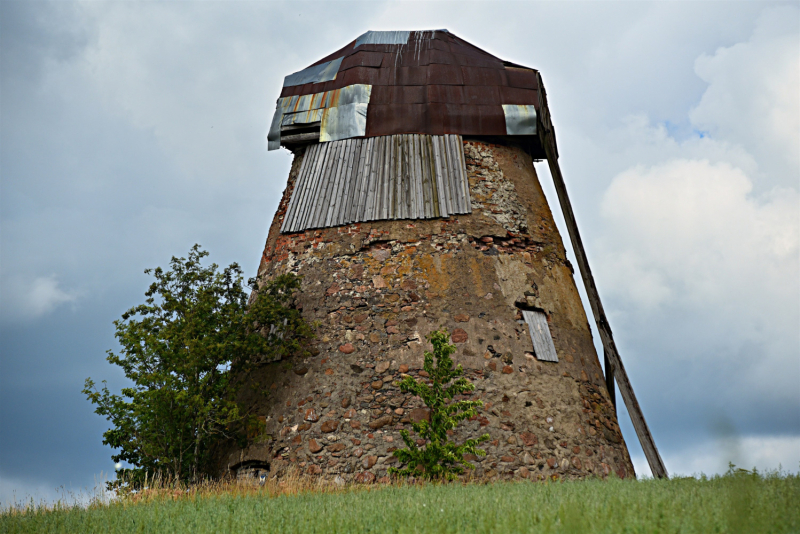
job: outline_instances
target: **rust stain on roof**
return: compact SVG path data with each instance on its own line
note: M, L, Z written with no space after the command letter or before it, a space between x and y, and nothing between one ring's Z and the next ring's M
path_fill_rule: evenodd
M435 135L455 134L464 135L508 135L503 105L533 106L538 113L541 101L538 71L504 61L480 49L445 30L420 32L369 32L305 69L311 72L323 65L340 63L334 79L312 83L284 86L280 98L326 93L353 85L372 85L372 93L367 110L366 137L411 133ZM397 44L406 33L409 37L405 43ZM292 75L292 80L302 79L299 72Z

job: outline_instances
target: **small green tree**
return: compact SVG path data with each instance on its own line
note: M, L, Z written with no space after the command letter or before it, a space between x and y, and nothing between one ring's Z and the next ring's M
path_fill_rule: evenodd
M453 479L464 472L464 466L474 470L474 465L463 459L464 454L486 455L485 451L477 448L478 444L489 439L489 435L485 434L476 439L468 439L461 446L449 441L447 431L454 429L462 421L477 414L477 408L484 404L479 400L473 401L463 400L451 402L454 397L474 390L474 385L462 376L463 372L462 366L453 367L454 361L449 357L457 349L449 342L450 336L445 328L431 333L428 337L433 346L433 352L424 352L424 370L428 373L430 385L408 376L398 383L401 391L419 396L430 410L430 423L424 420L412 425L415 432L427 442L423 448L419 447L407 430L399 431L407 448L395 450L393 454L406 466L402 468L389 468L390 473L405 476L422 476L428 479Z
M121 346L121 353L107 352L109 362L120 367L132 384L122 389L120 395L112 394L106 385L98 392L91 377L86 379L83 392L96 408L95 413L107 417L112 427L103 434L103 443L119 450L111 457L115 462L124 461L136 467L120 474L134 485L148 473L161 472L178 480L196 480L206 473L210 450L217 438L232 437L247 417L234 400L240 380L253 365L281 358L301 350L303 342L313 334L298 310L290 306L300 280L292 275L280 276L257 289L255 279L247 282L256 293L249 307L240 267L234 263L219 272L216 263L204 268L200 260L209 254L195 244L187 258L172 258L168 272L158 268L144 271L156 278L147 291L145 303L128 310L115 323L115 335Z

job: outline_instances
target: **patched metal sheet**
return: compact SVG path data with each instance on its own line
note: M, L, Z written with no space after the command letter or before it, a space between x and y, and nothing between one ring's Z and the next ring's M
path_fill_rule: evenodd
M322 109L313 109L311 110L293 113L288 113L284 114L281 123L282 126L286 126L302 124L307 124L321 121L323 116L324 110Z
M364 103L353 103L329 108L324 110L321 121L320 134L320 142L327 142L356 137L364 136L366 132L367 110L368 104Z
M295 110L297 103L301 97L297 96L280 98L277 103L275 112L268 133L268 150L276 150L280 148L280 133L284 114Z
M444 30L422 31L368 32L336 51L319 60L315 69L338 59L342 60L337 77L330 81L283 87L281 98L309 96L353 85L370 85L374 90L368 108L365 136L375 137L405 133L436 135L450 134L494 136L517 135L527 137L523 140L534 158L546 157L537 132L537 121L545 120L546 116L541 109L544 91L538 71L504 61ZM270 139L270 147L280 143L279 123ZM296 122L304 118L299 116L289 120Z
M504 104L502 106L505 116L506 130L508 135L536 135L537 114L534 105L514 105Z
M342 89L337 92L335 91L330 103L330 104L323 107L333 107L351 104L363 103L367 104L370 102L372 86L364 84L355 84Z
M312 83L318 83L335 80L343 58L339 58L334 60L307 68L289 75L284 78L284 87L295 86Z
M390 45L397 44L406 44L412 31L368 31L356 39L355 46L356 47L367 44L386 44Z
M338 89L305 95L284 97L278 100L275 113L268 134L268 150L275 150L280 148L281 127L298 124L305 124L323 121L324 115L324 110L348 105L363 104L357 108L357 112L350 112L353 120L351 124L360 126L361 122L356 115L366 117L367 105L371 98L372 86L361 84L355 84ZM345 131L358 131L363 132L348 137L364 135L365 126L366 122L364 118L364 126L357 129L349 128L334 128L329 131L335 133ZM338 140L346 137L334 137Z
M314 228L332 227L359 222L393 219L424 219L471 213L471 203L464 156L462 138L457 135L436 136L411 134L368 138L348 139L310 145L306 150L281 228L282 233L292 233Z
M543 312L534 310L521 310L527 324L534 348L536 358L541 361L559 362L549 328L546 315Z

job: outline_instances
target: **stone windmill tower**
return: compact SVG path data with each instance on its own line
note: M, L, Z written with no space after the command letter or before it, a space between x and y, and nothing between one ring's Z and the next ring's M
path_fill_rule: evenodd
M547 477L634 476L633 467L616 418L613 377L604 377L564 247L532 162L547 158L605 350L606 369L612 370L655 476L667 476L618 356L586 259L558 165L556 142L540 72L498 59L445 30L423 31L368 32L310 67L286 77L268 137L270 150L286 147L295 154L287 186L271 226L258 273L266 279L290 271L304 277L299 303L307 320L318 324L314 357L270 364L250 378L259 394L248 398L266 423L266 434L221 459L221 467L242 473L260 469L279 475L292 464L307 473L356 481L381 479L395 459L390 452L402 444L397 430L427 415L419 401L404 395L392 384L404 373L420 377L427 333L445 325L459 351L454 355L476 387L474 395L486 403L482 414L458 428L456 440L488 432L487 457L474 460L478 477Z

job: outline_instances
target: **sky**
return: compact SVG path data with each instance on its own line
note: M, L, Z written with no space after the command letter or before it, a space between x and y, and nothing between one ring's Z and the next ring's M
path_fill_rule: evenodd
M800 467L800 2L286 2L24 2L0 1L0 504L31 497L48 500L90 488L113 471L110 449L101 445L106 423L80 393L87 376L118 390L125 382L120 371L106 362L106 350L117 348L112 321L141 301L150 282L143 269L164 265L199 242L220 266L238 261L248 277L255 274L268 229L287 179L291 156L286 150L266 152L266 134L284 76L308 66L368 30L445 29L503 59L542 71L559 144L560 162L599 290L633 387L670 474L724 473L729 464L797 472ZM626 412L620 409L621 425L639 475L650 474ZM535 166L569 248L546 162Z

